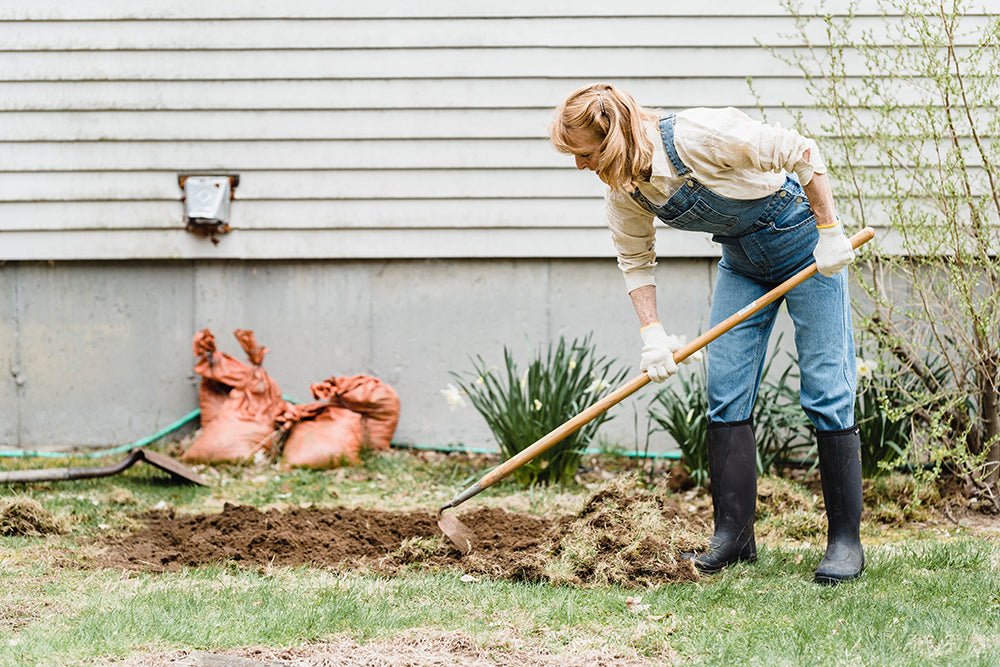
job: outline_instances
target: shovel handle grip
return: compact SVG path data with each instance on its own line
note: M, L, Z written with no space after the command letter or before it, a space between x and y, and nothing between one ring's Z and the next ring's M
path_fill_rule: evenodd
M476 484L449 505L454 506L506 477L518 468L546 451L582 427L650 382L649 375L642 373L627 382L583 411L489 472ZM815 263L809 266L677 350L673 356L675 362L680 363L738 324L780 298L816 273L817 269ZM852 246L856 249L874 237L874 230L867 226L850 238Z

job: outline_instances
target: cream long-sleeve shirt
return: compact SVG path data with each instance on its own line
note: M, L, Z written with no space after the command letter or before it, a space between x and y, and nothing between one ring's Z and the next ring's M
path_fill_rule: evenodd
M692 108L676 114L674 139L676 150L684 164L691 169L693 177L710 190L725 197L747 200L762 198L777 191L785 181L786 173L794 173L802 185L808 184L814 174L827 172L815 142L793 130L765 124L753 119L737 109ZM607 218L617 253L619 267L624 273L627 292L654 283L653 268L656 264L654 223L652 214L633 200L629 194L609 189L605 197ZM647 137L653 142L652 174L648 183L640 183L639 190L649 200L659 207L691 176L679 177L665 153L658 123L648 122Z

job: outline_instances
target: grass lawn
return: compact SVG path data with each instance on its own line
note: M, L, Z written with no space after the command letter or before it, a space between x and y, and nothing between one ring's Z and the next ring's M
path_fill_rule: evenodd
M42 537L0 537L0 665L64 664L160 664L194 650L271 659L302 658L323 653L361 660L367 647L398 651L420 649L412 655L437 658L439 663L514 664L890 664L1000 665L1000 531L995 517L959 517L960 526L943 518L891 528L866 521L863 531L869 565L861 580L834 588L816 586L811 579L824 542L771 532L761 540L760 560L699 581L650 588L578 587L465 577L460 570L431 570L415 565L393 578L359 570L277 566L252 569L225 563L157 574L94 568L95 538L136 526L135 514L165 504L180 513L218 512L226 502L266 507L313 505L433 511L492 463L487 458L396 451L368 458L362 467L328 472L282 472L268 466L207 470L212 489L174 486L149 466L138 465L118 477L0 488L0 496L28 495L69 526L69 533ZM563 514L577 511L589 491L584 487L523 491L505 482L466 504L500 506L524 513ZM9 460L0 463L5 469L67 463ZM600 460L605 470L630 464L607 458ZM105 462L71 461L80 466Z

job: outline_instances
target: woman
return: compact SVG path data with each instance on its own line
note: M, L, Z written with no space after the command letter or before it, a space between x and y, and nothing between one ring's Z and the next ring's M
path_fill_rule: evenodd
M859 577L865 565L859 534L861 503L860 438L854 419L855 361L846 271L855 254L837 218L825 166L815 143L793 131L763 124L734 109L692 109L660 117L637 105L631 96L609 84L594 84L573 92L557 110L550 134L556 149L575 156L577 168L594 171L607 186L606 212L627 289L639 318L642 347L640 368L659 383L677 371L671 354L678 347L659 322L655 286L654 217L673 228L710 233L723 248L710 312L713 326L814 261L820 274L792 290L784 299L794 324L801 376L801 406L816 428L822 484L828 520L828 547L814 577L818 583L833 584ZM688 555L701 572L711 573L737 561L755 562L756 447L750 418L779 301L767 307L708 345L708 385L709 423L707 441L715 530L706 553Z

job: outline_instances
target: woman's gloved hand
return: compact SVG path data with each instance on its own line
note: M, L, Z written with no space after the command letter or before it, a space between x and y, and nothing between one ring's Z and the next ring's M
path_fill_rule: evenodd
M851 242L844 232L839 220L834 226L817 226L819 239L813 254L816 261L817 269L824 276L831 277L835 275L854 260L855 254Z
M673 353L681 347L682 341L678 336L666 334L661 322L654 322L643 327L640 331L643 342L640 370L647 373L652 381L663 382L677 371L677 366L673 358Z

